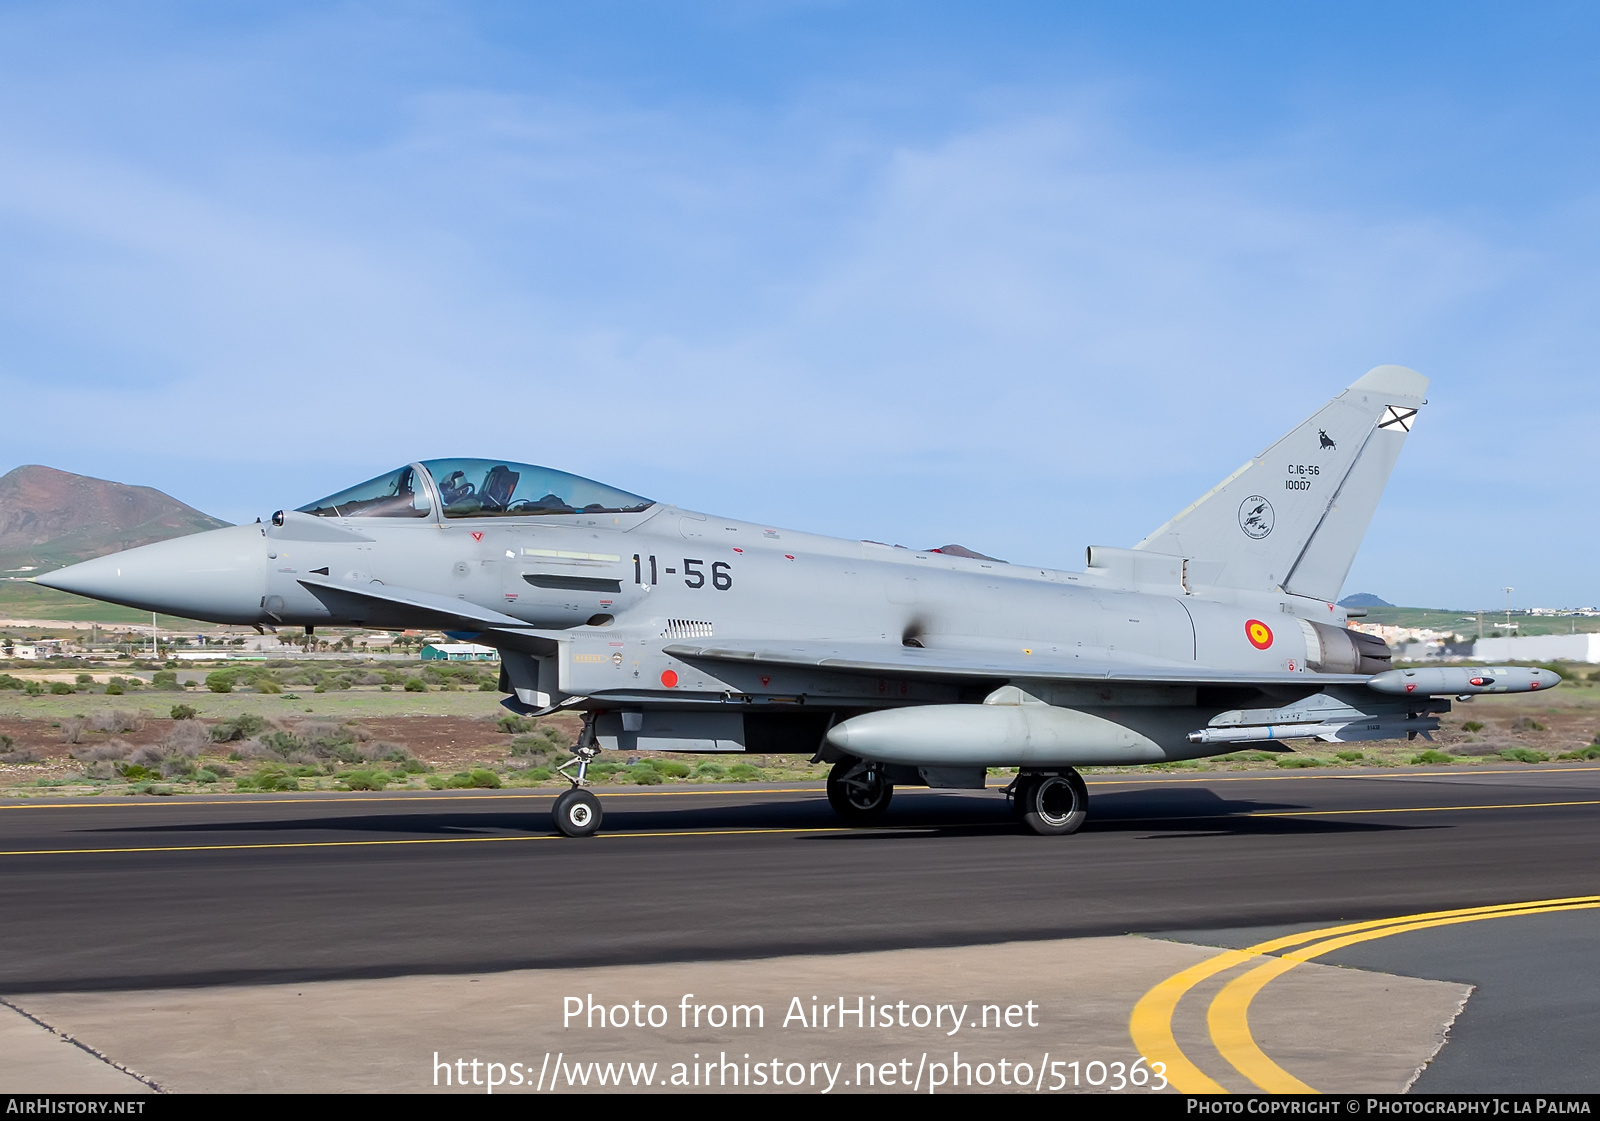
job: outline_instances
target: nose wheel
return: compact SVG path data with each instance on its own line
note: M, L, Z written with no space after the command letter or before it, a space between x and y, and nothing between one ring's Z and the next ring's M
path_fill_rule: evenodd
M1015 811L1023 823L1033 832L1043 835L1064 835L1076 832L1086 819L1088 797L1086 787L1080 775L1070 767L1049 774L1021 773L1011 789Z
M590 837L599 830L603 820L603 811L599 799L590 791L577 787L573 787L559 795L553 807L554 822L559 832L570 837Z

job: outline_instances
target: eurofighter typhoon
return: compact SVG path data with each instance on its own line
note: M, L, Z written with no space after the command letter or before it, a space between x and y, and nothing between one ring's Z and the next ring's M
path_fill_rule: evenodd
M44 585L141 609L228 624L439 629L499 649L504 705L522 714L581 712L584 726L553 814L561 833L592 835L603 819L586 772L599 750L803 754L832 764L827 797L845 822L870 823L886 811L896 785L982 790L989 768L1019 769L1006 793L1025 826L1040 834L1071 834L1084 821L1088 795L1076 767L1179 761L1297 737L1340 743L1429 733L1454 696L1550 688L1561 680L1550 671L1520 668L1393 669L1383 640L1346 628L1351 614L1335 601L1429 384L1410 368L1379 366L1132 548L1090 546L1084 572L1011 564L957 547L921 550L823 537L688 511L546 467L493 459L436 459L412 464L268 520L144 546L36 577Z

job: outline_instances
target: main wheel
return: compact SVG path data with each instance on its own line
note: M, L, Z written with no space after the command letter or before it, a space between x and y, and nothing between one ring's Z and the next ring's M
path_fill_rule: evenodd
M1059 773L1022 776L1015 793L1017 809L1024 824L1035 833L1046 835L1064 835L1077 831L1085 819L1087 810L1087 791L1082 779L1074 770L1066 769Z
M869 824L885 813L893 794L893 785L884 779L882 765L855 758L847 758L836 763L830 772L827 782L827 797L835 812L847 823L853 825Z
M603 818L603 812L599 800L589 791L574 787L564 792L556 799L553 809L554 823L559 832L570 837L588 837L599 831Z

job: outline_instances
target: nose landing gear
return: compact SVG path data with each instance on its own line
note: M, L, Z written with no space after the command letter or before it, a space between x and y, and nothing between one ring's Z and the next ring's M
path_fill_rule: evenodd
M569 837L586 837L598 832L603 820L603 810L598 798L587 789L587 768L600 753L595 743L592 714L586 714L583 727L573 751L574 757L556 770L565 775L573 785L556 798L553 808L554 824L558 831Z

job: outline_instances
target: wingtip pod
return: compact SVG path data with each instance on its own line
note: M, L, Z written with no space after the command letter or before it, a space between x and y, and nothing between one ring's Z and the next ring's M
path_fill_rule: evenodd
M1534 667L1470 667L1453 666L1412 669L1394 669L1375 676L1366 683L1371 689L1391 695L1447 695L1466 696L1491 693L1518 693L1545 690L1560 684L1562 678L1552 671Z
M1413 398L1419 401L1425 399L1430 382L1429 378L1407 367L1396 365L1380 365L1370 370L1347 388L1353 391L1366 391Z

